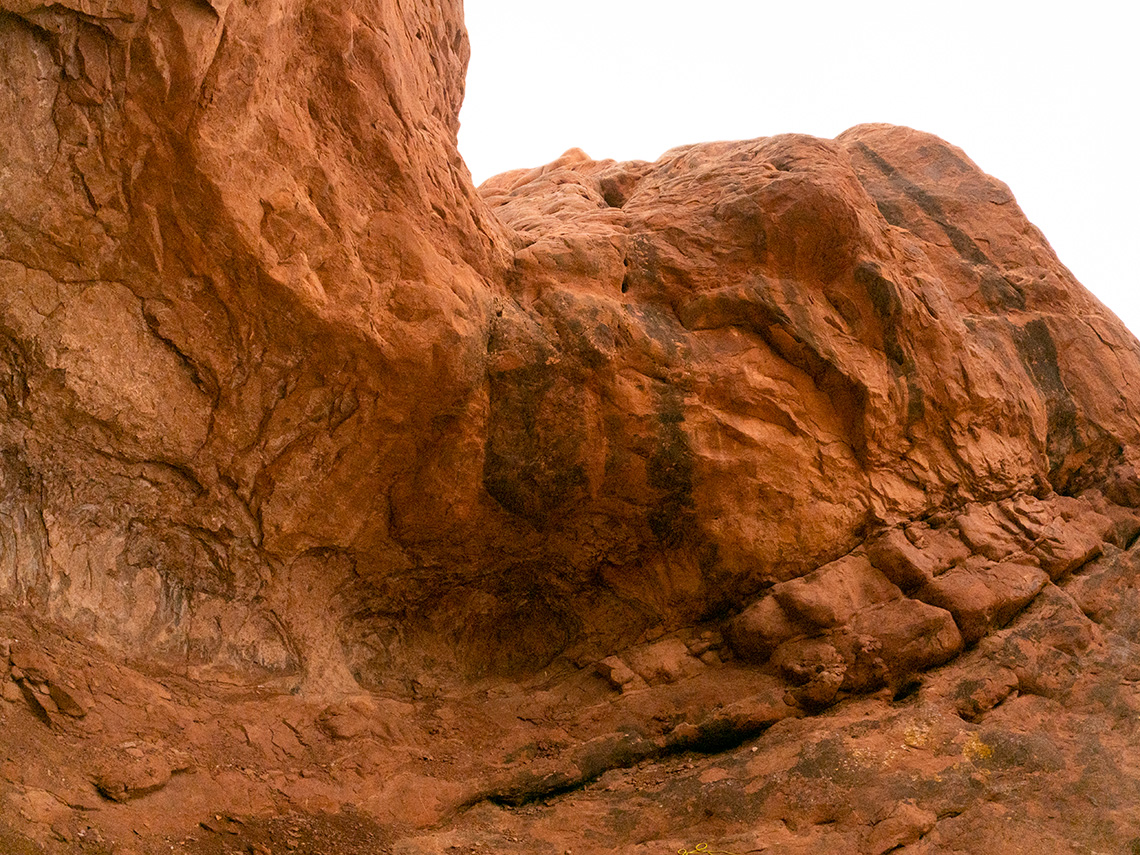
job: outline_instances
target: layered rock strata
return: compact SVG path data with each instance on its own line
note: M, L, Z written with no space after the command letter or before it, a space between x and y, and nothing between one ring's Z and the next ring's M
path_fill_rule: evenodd
M237 843L254 851L426 851L487 844L508 851L654 851L718 839L728 851L921 851L1132 846L1140 837L1134 736L1136 619L1140 345L1066 270L1005 188L945 141L901 127L861 125L830 141L798 135L678 147L653 163L594 161L575 149L548 166L498 175L476 191L454 145L468 47L458 3L164 2L0 3L0 380L0 749L0 847L16 852L215 852Z

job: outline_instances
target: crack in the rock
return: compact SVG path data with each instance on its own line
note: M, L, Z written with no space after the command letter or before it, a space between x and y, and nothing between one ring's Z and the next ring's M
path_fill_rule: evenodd
M759 736L780 719L776 716L736 723L728 718L714 718L696 726L695 732L677 733L678 728L662 739L634 737L605 738L581 745L570 762L577 769L573 772L564 769L541 776L518 773L512 781L475 795L462 806L468 808L485 801L502 807L520 807L558 797L582 790L611 770L628 769L646 761L659 760L686 753L713 755L726 753Z

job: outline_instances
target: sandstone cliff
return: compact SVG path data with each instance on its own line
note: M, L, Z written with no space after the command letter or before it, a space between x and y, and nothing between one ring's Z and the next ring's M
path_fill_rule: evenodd
M1066 270L1005 188L945 141L904 128L867 124L828 141L799 135L678 147L654 163L594 161L575 149L548 166L496 176L476 191L454 145L468 49L459 2L311 2L0 0L0 583L0 850L19 852L417 851L664 852L704 842L727 851L1085 851L1140 842L1136 733L1140 498L1140 344Z

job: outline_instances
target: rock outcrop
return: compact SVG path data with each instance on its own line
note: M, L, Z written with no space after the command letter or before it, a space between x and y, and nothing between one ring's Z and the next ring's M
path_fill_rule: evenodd
M1140 846L1136 730L1140 596L1140 344L1066 270L1005 188L945 141L905 128L865 124L829 141L800 135L678 147L654 163L595 161L573 148L551 165L498 175L476 191L454 144L468 48L459 2L313 2L0 0L0 491L0 849L13 852L440 851L658 852L697 846L739 853L1125 850Z

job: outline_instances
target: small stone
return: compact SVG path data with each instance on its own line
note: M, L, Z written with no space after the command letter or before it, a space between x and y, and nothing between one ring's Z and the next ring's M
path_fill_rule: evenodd
M614 688L624 691L628 687L639 687L644 688L646 684L619 656L609 656L597 663L596 667L599 674L609 681Z
M955 687L953 698L957 712L964 720L973 721L1002 702L1018 689L1019 681L1015 672L1007 668L991 667L972 673Z
M164 787L170 781L171 773L170 765L154 753L141 758L137 758L123 754L114 757L104 758L96 772L91 777L91 782L104 797L113 801L124 802L150 794Z
M34 693L39 704L49 713L59 713L60 711L49 691L46 685L40 684L28 684Z
M21 647L12 647L10 651L10 660L13 666L13 672L19 670L23 679L39 684L47 683L49 679L49 674L52 669L50 661L41 652Z
M694 656L700 657L712 647L711 641L706 638L702 638L687 642L689 652Z
M50 683L48 688L48 692L52 700L60 713L76 718L81 718L85 716L86 712L80 704L65 690L60 686L54 683Z
M934 814L917 806L913 801L908 800L898 804L889 815L871 827L867 835L865 850L874 855L879 855L915 842L932 829L938 819Z
M671 637L633 648L624 655L630 669L649 685L658 685L664 683L671 683L693 676L703 670L705 666L700 660L691 655L687 647L679 638Z

